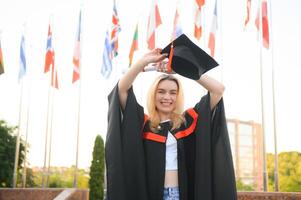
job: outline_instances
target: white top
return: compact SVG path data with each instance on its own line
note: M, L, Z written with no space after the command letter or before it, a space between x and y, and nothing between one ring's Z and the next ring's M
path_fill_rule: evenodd
M176 170L178 169L177 152L177 141L175 137L168 131L168 134L166 144L166 170Z

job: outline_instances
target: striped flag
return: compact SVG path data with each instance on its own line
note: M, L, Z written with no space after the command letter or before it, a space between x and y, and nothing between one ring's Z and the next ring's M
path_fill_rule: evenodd
M215 4L213 16L212 20L212 24L210 33L209 38L208 46L210 50L210 54L213 58L214 57L215 49L216 32L218 27L217 24L217 0L215 0Z
M20 57L19 64L20 62L19 75L19 81L21 80L26 73L26 64L25 49L25 39L23 35L22 35L20 47Z
M263 46L267 49L269 49L269 31L268 14L268 9L267 0L263 0L261 3L261 11L262 17L261 15L262 21L262 38ZM256 20L255 19L255 24L258 30L259 30L259 11L258 9Z
M80 46L81 28L81 10L79 16L79 21L78 26L76 38L74 51L73 56L73 64L74 64L73 68L73 72L72 83L76 82L80 77Z
M251 4L251 0L247 0L247 12L244 25L246 27L250 19Z
M112 22L111 39L111 43L113 52L113 56L116 57L118 54L118 35L121 30L121 25L120 27L119 19L116 6L115 0L114 1L113 9Z
M132 43L129 55L129 66L131 66L133 57L135 51L138 50L138 24L137 24L135 29L135 33L134 34Z
M4 73L4 65L2 52L1 43L1 39L0 42L0 75Z
M180 20L179 16L178 9L176 9L174 21L174 26L172 36L172 40L176 39L179 36L183 33L181 26Z
M158 7L157 2L156 0L153 0L152 3L151 9L148 21L147 38L148 48L151 50L155 48L155 31L158 26L162 23Z
M113 55L112 46L110 41L108 32L106 32L105 43L105 45L103 53L103 62L101 70L101 74L102 74L104 78L109 78L110 75L112 70L112 61Z
M201 38L202 34L202 20L201 16L202 14L201 10L203 5L205 4L205 0L196 0L197 6L195 15L194 30L194 36L199 40Z
M54 64L55 56L54 50L52 44L52 32L50 24L49 23L48 32L47 43L46 48L45 65L44 69L44 73L47 73L51 68L51 86L55 87L56 89L60 88L58 86L57 69L56 71ZM54 72L55 69L55 74Z

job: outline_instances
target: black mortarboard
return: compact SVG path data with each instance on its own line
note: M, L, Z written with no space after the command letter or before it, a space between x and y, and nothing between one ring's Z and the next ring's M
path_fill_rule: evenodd
M172 70L181 75L191 79L198 80L201 75L215 67L219 64L209 55L203 50L194 43L184 34L182 34L163 49L161 53L167 53L170 58L169 58Z

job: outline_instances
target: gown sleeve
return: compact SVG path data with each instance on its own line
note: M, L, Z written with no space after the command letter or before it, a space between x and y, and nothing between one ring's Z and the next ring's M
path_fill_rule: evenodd
M147 199L146 198L145 161L142 138L142 129L144 118L144 112L143 107L140 106L137 101L132 88L129 89L126 105L123 113L121 110L118 91L118 86L117 84L109 95L108 125L105 148L105 153L107 176L107 200Z
M212 200L236 200L237 198L234 170L229 139L224 108L223 99L221 99L212 112L210 108L210 95L208 92L194 108L198 114L198 119L195 134L196 145L195 150L195 190L194 188L195 195L195 199Z

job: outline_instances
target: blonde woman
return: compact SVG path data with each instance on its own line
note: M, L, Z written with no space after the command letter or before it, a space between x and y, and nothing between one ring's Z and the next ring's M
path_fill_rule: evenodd
M145 114L144 109L136 100L132 87L135 78L150 64L155 64L160 72L167 56L161 49L154 49L138 60L120 80L109 96L109 113L108 117L109 123L106 144L107 190L107 200L236 200L235 182L231 155L221 99L224 91L224 85L204 74L196 81L209 92L193 107L184 111L184 104L183 89L180 82L175 76L163 73L156 78L149 91L147 102L148 115Z

